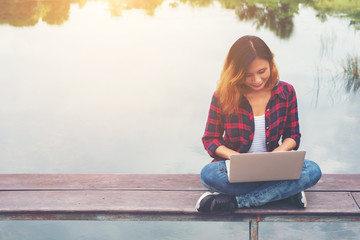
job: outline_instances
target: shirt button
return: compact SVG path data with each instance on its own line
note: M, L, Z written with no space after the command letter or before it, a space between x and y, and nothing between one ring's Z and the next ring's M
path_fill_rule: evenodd
M266 127L267 131L269 128L270 127Z
M268 145L269 145L269 142L265 143Z
M270 109L266 109L266 111L270 111Z

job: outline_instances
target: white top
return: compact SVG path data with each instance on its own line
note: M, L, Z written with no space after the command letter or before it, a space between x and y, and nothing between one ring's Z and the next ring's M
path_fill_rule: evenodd
M251 146L249 150L249 153L260 152L266 152L266 143L265 124L265 115L261 115L263 116L254 116L254 121L255 127L254 138Z

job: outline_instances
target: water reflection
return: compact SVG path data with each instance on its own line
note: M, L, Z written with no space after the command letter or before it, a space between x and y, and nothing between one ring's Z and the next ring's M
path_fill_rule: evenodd
M50 25L60 25L69 20L70 8L72 4L76 4L81 8L85 6L87 2L101 1L108 3L110 12L112 16L121 16L124 10L137 9L144 9L147 15L154 15L154 10L162 4L164 0L60 0L52 1L34 0L30 1L0 0L0 24L8 24L16 27L35 26L40 20Z
M70 5L76 1L72 0L50 1L24 1L4 0L0 0L0 24L8 24L15 27L34 26L38 23L40 19L48 24L53 25L60 25L67 21L69 18ZM77 1L81 3L81 0Z
M343 66L343 75L345 82L345 86L346 92L350 92L355 93L359 90L360 86L360 59L358 56L354 56L348 55L345 63Z
M300 4L311 7L317 11L317 16L323 21L327 21L327 16L350 17L349 25L353 25L356 29L360 29L360 18L359 9L360 5L359 1L346 0L322 1L301 0L295 1L273 0L174 0L167 4L174 8L184 4L194 7L206 7L211 5L215 2L219 3L226 9L235 9L235 11L241 21L251 21L259 28L263 27L268 29L275 33L279 38L287 39L291 36L294 27L293 18L298 12ZM38 0L28 1L0 0L0 24L8 24L15 27L34 26L41 20L51 25L60 25L69 20L70 4L77 4L81 8L89 2L100 1L107 3L112 16L122 16L124 10L137 9L143 9L147 15L154 15L157 8L163 4L164 0L68 0L48 1Z
M151 16L154 15L155 9L160 6L163 2L163 0L103 0L108 2L112 16L122 16L122 12L125 10L136 9L141 9L145 10L146 14Z
M211 5L214 1L215 0L179 0L180 3L187 4L191 6L192 7L207 7ZM176 5L179 6L179 4Z
M360 59L358 53L360 53L360 49L357 41L345 43L341 36L332 31L328 32L324 31L320 36L319 62L314 65L314 88L315 108L318 104L321 90L324 93L328 91L326 95L329 101L333 103L347 99L351 99L360 89ZM344 54L340 55L338 54L342 51Z
M271 4L265 5L265 3L261 5L257 3L244 3L240 5L236 8L236 13L242 21L246 20L249 21L249 20L253 21L257 29L264 27L270 30L276 34L279 38L284 39L289 38L293 31L294 26L293 21L294 14L298 13L299 7L299 2L292 2L282 3L281 1L276 4Z
M328 17L329 16L346 17L350 18L349 26L350 25L354 25L355 29L360 30L360 10L359 12L360 5L360 1L348 0L334 0L330 1L311 1L309 2L309 6L310 6L318 12L316 16L322 20L322 21L326 21Z

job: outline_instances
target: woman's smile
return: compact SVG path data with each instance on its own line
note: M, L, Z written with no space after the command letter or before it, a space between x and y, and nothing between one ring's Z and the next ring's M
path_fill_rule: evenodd
M254 84L251 84L252 88L258 88L262 87L262 86L264 82L263 80L262 82Z

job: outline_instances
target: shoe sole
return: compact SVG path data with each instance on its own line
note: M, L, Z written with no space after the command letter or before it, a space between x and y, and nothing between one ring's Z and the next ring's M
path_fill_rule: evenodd
M307 200L305 194L305 193L303 190L301 193L301 201L304 205L304 208L308 207L307 206Z
M201 195L196 204L195 207L196 210L199 211L200 205L202 200L206 197L210 195L219 195L219 193L205 192L205 193Z

